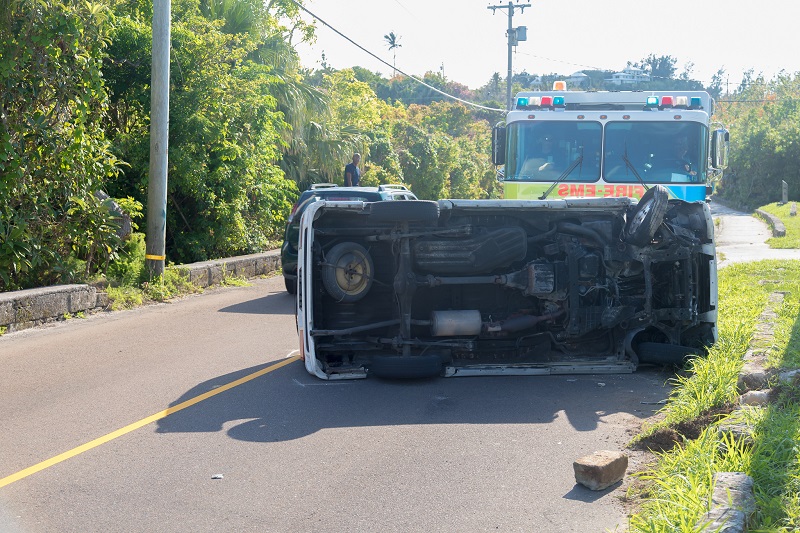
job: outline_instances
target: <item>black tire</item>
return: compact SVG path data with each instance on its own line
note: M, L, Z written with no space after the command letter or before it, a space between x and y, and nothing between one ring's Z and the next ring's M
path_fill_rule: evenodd
M292 279L284 278L285 288L288 294L295 295L297 292L297 281Z
M636 353L641 363L669 365L682 365L690 355L699 354L705 351L701 348L693 348L685 346L653 342L642 342L636 348Z
M374 275L374 262L366 249L357 243L349 242L344 242L336 245L325 254L325 263L322 270L322 280L326 290L334 299L340 302L355 302L362 299L370 290Z
M424 222L433 222L438 220L439 214L439 206L437 202L421 200L395 200L391 201L385 201L375 202L370 205L370 216L372 220L379 222L411 222L415 221Z
M624 235L624 240L629 243L641 247L647 245L652 239L663 220L668 207L668 191L663 185L655 185L646 191L638 203L634 212L627 225Z
M443 363L441 357L435 354L428 355L401 356L389 355L377 355L373 357L368 367L369 373L378 377L388 379L419 379L436 377L440 375L442 371Z

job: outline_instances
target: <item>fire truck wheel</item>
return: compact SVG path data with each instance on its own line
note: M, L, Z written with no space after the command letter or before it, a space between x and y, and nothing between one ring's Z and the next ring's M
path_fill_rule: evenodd
M646 246L652 239L663 220L668 207L668 193L665 187L661 185L655 185L646 191L638 203L624 233L624 240L636 246Z
M410 222L414 221L431 222L438 220L439 214L439 207L438 202L422 200L392 200L372 203L370 207L370 217L374 220L380 222L401 222L405 221Z
M370 290L374 274L374 262L366 249L357 243L349 242L342 242L329 250L325 256L325 262L322 269L322 280L325 288L332 298L340 302L354 302L362 299Z

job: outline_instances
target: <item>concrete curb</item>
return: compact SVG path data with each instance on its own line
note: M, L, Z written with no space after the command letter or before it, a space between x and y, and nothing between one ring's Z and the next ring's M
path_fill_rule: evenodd
M742 472L715 472L713 480L711 507L698 524L703 533L743 533L747 531L751 519L757 508L754 492L754 479ZM766 306L759 317L759 324L748 349L744 355L744 364L737 381L737 388L740 395L739 404L751 408L763 408L769 400L770 389L766 388L771 380L773 372L768 370L764 366L774 335L774 321L777 317L776 310L783 304L784 294L776 291L770 295ZM719 423L718 429L720 436L726 435L748 447L754 444L753 436L754 428L740 417L741 411L737 408L727 418Z
M786 234L786 230L785 226L781 220L771 214L759 209L756 209L755 212L758 216L762 218L769 224L772 229L773 237L784 237Z
M12 332L30 328L60 320L83 313L90 313L108 309L109 302L107 295L93 286L84 284L71 284L0 293L0 331ZM177 266L169 267L183 273L193 283L202 289L219 283L227 276L250 278L273 274L280 269L280 250L273 250L268 252Z
M713 478L713 492L711 509L701 520L702 533L743 533L747 531L749 522L756 509L753 478L741 472L717 472Z

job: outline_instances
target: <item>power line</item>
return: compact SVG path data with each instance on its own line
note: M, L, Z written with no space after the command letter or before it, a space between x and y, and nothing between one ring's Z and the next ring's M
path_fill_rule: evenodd
M418 20L419 20L409 9L398 0L394 0L395 2L396 3L401 7L415 19Z
M395 67L375 54L354 41L335 28L295 0L290 0L291 2L343 38L352 44L382 63L422 85L446 97L473 107L490 111L494 111L506 113L506 110L484 106L462 99L444 92L437 88L419 79L412 75L406 73L402 70Z

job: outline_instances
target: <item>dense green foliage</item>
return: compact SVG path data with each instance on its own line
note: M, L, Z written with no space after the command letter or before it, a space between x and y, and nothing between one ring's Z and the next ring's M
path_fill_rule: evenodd
M106 7L81 0L13 0L3 3L0 34L0 199L0 291L70 281L80 267L69 259L83 259L82 269L89 274L110 259L116 243L116 228L111 213L95 194L116 171L118 163L109 150L102 122L108 101L101 74L102 60L108 41L109 13Z
M731 130L731 157L730 166L718 187L718 193L723 197L739 205L750 208L780 200L782 192L781 181L787 181L790 198L796 200L800 194L800 77L796 74L792 75L784 74L770 81L748 75L737 90L722 100L717 118Z
M270 87L280 82L273 74L273 68L260 61L258 50L265 40L257 32L229 33L230 28L247 29L254 24L242 19L238 6L229 2L212 9L182 3L176 11L181 16L172 23L172 41L167 238L169 257L184 263L264 249L274 235L274 229L283 223L295 189L284 177L278 163L282 141L280 132L287 127ZM149 138L146 114L149 100L149 70L135 67L150 62L139 44L151 41L150 22L135 16L120 16L117 21L107 69L114 74L111 83L113 116L122 119L109 127L109 133L120 158L130 163L109 186L115 194L129 194L141 201L146 201ZM205 18L203 11L215 15L230 15L232 20ZM121 65L129 72L115 73L115 65Z

